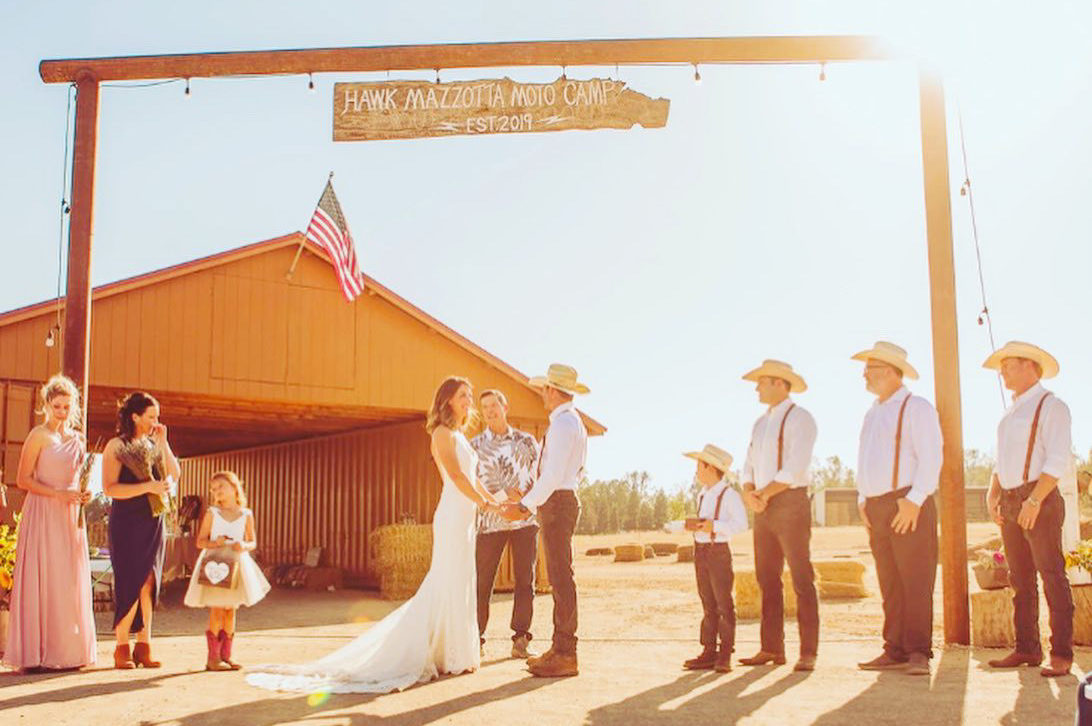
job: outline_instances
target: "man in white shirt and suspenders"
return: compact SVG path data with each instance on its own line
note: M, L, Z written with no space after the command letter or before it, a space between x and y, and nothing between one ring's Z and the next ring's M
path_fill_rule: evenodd
M587 432L579 413L573 405L574 394L586 394L591 390L578 379L577 371L571 367L556 363L549 366L547 375L529 379L530 385L540 390L545 407L549 414L549 423L540 456L538 476L531 489L516 502L506 505L500 515L513 522L537 512L546 560L547 572L552 590L554 631L550 649L541 656L528 658L527 664L532 675L539 677L562 677L578 675L576 630L578 621L577 596L573 570L572 539L581 510L576 491L584 472L587 444Z
M818 600L810 554L812 515L808 493L809 471L817 430L813 416L789 398L790 393L807 391L806 382L787 363L767 359L761 366L743 375L744 380L755 382L759 400L769 408L755 423L742 477L744 502L755 514L754 528L755 574L762 596L762 607L760 631L761 647L757 654L739 662L753 666L785 663L783 586L782 574L787 561L797 601L797 618L800 636L800 657L793 669L810 672L815 666L819 634Z
M695 552L694 562L697 587L703 610L700 632L701 654L684 662L683 667L689 670L713 669L724 674L731 670L731 655L734 649L736 622L733 592L734 574L729 539L734 533L746 531L748 524L741 497L726 478L732 463L732 456L716 445L708 444L701 451L685 452L684 456L696 460L696 479L703 489L699 496L697 517L686 521L686 529L693 532Z
M1051 639L1050 664L1039 672L1047 678L1069 674L1073 659L1073 627L1074 605L1065 567L1061 534L1065 511L1063 499L1057 488L1058 479L1066 472L1072 454L1071 415L1065 403L1042 386L1039 380L1057 375L1060 366L1052 356L1037 346L1016 341L1007 343L985 361L984 368L999 370L1006 387L1013 392L1013 400L998 425L997 465L992 477L987 500L992 518L1000 525L1013 594L1016 649L1006 657L988 662L993 668L1011 668L1023 665L1038 666L1042 660L1039 626L1039 599L1036 576L1041 577L1050 615Z
M910 393L902 379L917 380L918 374L908 361L905 349L881 340L872 347L851 357L865 363L864 376L867 390L878 397L865 416L860 436L857 482L859 511L869 533L869 543L875 560L884 613L884 651L879 657L857 664L861 670L902 670L911 675L929 675L932 652L933 597L938 557L937 513L933 495L938 487L943 455L943 441L937 413L930 401Z

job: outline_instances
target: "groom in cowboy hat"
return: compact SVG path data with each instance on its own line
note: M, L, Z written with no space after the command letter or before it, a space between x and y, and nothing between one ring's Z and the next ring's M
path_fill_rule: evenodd
M554 631L551 648L541 656L527 659L529 670L536 677L574 676L578 674L577 647L577 595L573 570L572 539L580 513L576 490L584 471L587 443L587 432L580 415L573 406L573 395L590 393L590 389L578 380L577 371L569 366L556 363L549 366L547 375L531 378L528 384L540 390L544 405L549 415L549 422L540 456L538 476L532 487L521 499L502 508L502 516L513 521L537 514L546 557L547 571L552 590Z
M1000 525L1013 591L1016 650L1004 658L988 662L993 668L1011 668L1026 664L1036 666L1043 660L1039 631L1039 598L1036 577L1041 577L1050 614L1051 642L1050 664L1039 672L1046 677L1067 675L1072 668L1074 603L1066 574L1061 534L1065 511L1063 499L1056 485L1069 466L1072 448L1070 412L1066 404L1039 382L1056 376L1060 368L1055 358L1041 348L1028 343L1014 341L1007 343L984 361L983 367L999 371L1006 387L1013 392L1013 399L998 425L997 463L986 499L993 519Z
M816 424L811 414L791 400L790 393L807 391L806 381L786 363L769 359L741 378L755 383L760 402L767 405L767 411L755 422L742 476L745 504L755 513L753 534L756 578L762 595L760 635L761 647L757 654L739 662L753 666L785 663L783 586L782 574L787 561L798 605L797 618L800 636L800 657L793 670L814 671L819 637L818 600L810 554L812 514L807 488L810 482L810 465L817 432Z
M938 555L937 512L933 494L937 490L943 457L943 441L937 413L930 401L910 393L903 383L905 377L916 381L918 373L908 361L906 351L893 343L881 341L851 357L865 364L863 375L867 390L878 397L865 415L860 436L857 479L859 512L868 532L883 602L883 653L870 661L857 663L861 670L901 670L910 675L929 675L930 669L934 590Z

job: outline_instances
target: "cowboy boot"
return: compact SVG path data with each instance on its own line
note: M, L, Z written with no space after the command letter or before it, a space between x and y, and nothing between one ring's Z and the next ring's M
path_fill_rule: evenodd
M229 666L233 670L237 670L241 669L241 665L231 660L231 656L234 634L229 634L224 630L220 630L218 638L220 645L220 657L221 661Z
M1040 665L1043 659L1042 653L1022 653L1014 651L1003 658L988 661L988 665L992 668L1004 669L1005 668L1015 668L1024 665L1035 667Z
M717 661L717 649L713 646L704 646L702 651L698 656L684 661L683 666L684 670L703 670L712 669Z
M127 643L123 645L117 645L114 651L114 661L116 669L134 669L136 666L132 658L130 651L130 645Z
M137 642L134 647L132 653L132 659L137 666L142 666L146 668L158 668L162 666L161 662L152 660L150 654L150 644L145 642Z
M206 631L206 636L208 652L206 666L206 671L218 671L231 670L230 666L222 662L221 657L221 643L218 637L210 631Z
M755 655L748 658L740 658L740 664L750 666L760 666L769 664L782 665L786 663L786 657L784 653L774 653L761 650Z

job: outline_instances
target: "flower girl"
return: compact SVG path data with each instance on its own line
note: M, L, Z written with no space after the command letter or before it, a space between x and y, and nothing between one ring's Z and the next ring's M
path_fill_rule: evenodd
M252 606L266 595L271 587L249 553L256 548L256 534L253 514L246 506L246 497L241 480L233 471L223 471L213 474L210 483L210 506L203 517L196 543L202 551L198 558L184 600L188 607L209 607L209 623L206 635L208 650L206 671L236 670L242 667L231 659L232 645L236 627L236 609L241 606Z

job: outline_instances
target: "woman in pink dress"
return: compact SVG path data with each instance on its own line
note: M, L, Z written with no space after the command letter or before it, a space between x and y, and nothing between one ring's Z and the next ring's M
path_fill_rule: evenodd
M22 446L16 483L28 493L23 506L17 544L8 638L4 662L24 670L76 668L95 663L96 640L92 604L89 557L86 530L78 524L79 505L89 500L89 494L79 492L79 468L85 454L84 440L75 427L80 411L78 390L71 380L57 375L48 381L41 392L45 422L32 430Z

